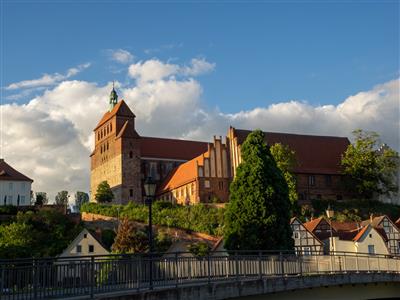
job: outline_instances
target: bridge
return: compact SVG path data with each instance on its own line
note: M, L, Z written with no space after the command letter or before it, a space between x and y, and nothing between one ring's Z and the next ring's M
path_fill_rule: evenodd
M0 299L158 299L189 299L194 300L243 298L244 299L262 299L268 295L290 291L294 293L312 289L314 295L324 289L356 289L365 294L369 287L379 285L383 295L367 293L365 297L386 298L400 296L400 256L358 254L354 253L333 253L329 255L314 253L302 255L291 252L263 251L242 252L216 252L204 257L195 257L188 253L144 254L140 255L118 255L11 260L0 260Z

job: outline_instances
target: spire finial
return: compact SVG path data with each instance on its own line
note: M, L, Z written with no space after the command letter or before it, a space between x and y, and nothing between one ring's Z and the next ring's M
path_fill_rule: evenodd
M115 83L113 80L113 86L112 90L110 94L110 100L109 102L110 106L109 110L111 111L117 103L118 101L118 96L115 90Z

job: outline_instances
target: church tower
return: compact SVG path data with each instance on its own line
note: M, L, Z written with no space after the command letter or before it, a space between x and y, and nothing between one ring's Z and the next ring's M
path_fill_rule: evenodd
M107 181L113 191L114 197L113 203L120 204L125 204L131 201L138 202L142 201L140 166L140 137L135 129L135 116L123 99L118 102L118 95L113 86L110 96L109 103L109 111L106 112L94 130L95 138L95 147L91 155L91 189L90 193L91 201L95 201L95 195L99 184L103 181Z

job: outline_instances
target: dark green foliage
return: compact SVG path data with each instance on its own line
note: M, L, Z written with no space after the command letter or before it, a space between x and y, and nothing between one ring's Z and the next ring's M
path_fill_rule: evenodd
M111 202L114 198L114 196L110 187L110 186L107 181L103 181L98 185L97 190L95 196L95 200L99 203L104 203Z
M289 250L293 249L292 231L289 224L290 218L290 204L287 185L283 176L264 141L264 135L262 131L256 130L249 135L241 147L242 163L238 166L236 176L230 187L230 201L226 210L226 214L224 230L224 245L226 249L231 250Z
M330 200L312 200L313 211L313 215L316 217L324 215L326 208L330 205L335 212L335 219L339 221L356 221L365 220L369 219L371 213L376 216L381 215L386 215L393 220L396 220L400 215L400 206L392 204L384 203L377 201L369 199L357 199L341 202ZM306 210L303 214L305 218L311 218L311 212Z
M298 197L296 186L296 178L293 172L294 168L297 164L296 160L295 153L289 146L280 144L281 143L276 143L270 147L271 153L278 167L284 176L285 179L288 186L289 194L289 199L291 203L292 210L292 214L297 213L299 209L297 201Z
M11 205L8 205L4 206L0 206L0 215L16 215L18 211L18 208L15 206Z
M25 213L19 212L15 221L9 224L4 224L0 226L0 258L6 258L37 257L54 256L60 254L76 236L80 232L81 227L76 225L71 222L63 215L57 212L45 210L36 212L30 211Z
M36 192L36 196L35 205L39 206L44 205L48 203L48 197L46 192Z
M77 191L75 194L75 204L80 208L82 204L89 202L89 195L86 193L81 191Z
M55 198L55 203L58 205L68 205L68 201L69 197L68 191L64 191L66 190L58 192L58 193Z
M103 231L102 229L101 239L102 243L109 249L111 249L111 247L114 242L116 235L115 231L113 230L108 229L104 229Z
M388 194L386 193L397 191L398 187L396 184L395 175L399 167L399 158L398 153L388 147L379 152L377 149L379 145L379 135L375 132L365 132L359 129L353 132L355 139L355 143L348 146L341 162L344 169L344 173L348 175L348 180L347 185L348 189L359 195L361 199L371 199L376 194Z
M196 257L203 257L208 255L210 251L210 248L208 244L204 242L197 242L189 245L188 249L190 253L194 255Z
M216 235L222 235L222 227L224 219L224 209L222 208L209 207L202 204L191 206L185 206L173 205L169 203L158 201L153 204L153 224L191 230ZM146 223L148 220L148 207L145 205L131 203L127 205L105 205L93 203L85 203L81 208L81 212L88 212L107 216L118 217L118 207L119 209L119 214L121 218L125 217L131 220Z
M162 253L167 251L171 245L172 244L172 240L170 236L164 232L162 231L158 231L160 232L157 232L154 242L154 246L155 252Z

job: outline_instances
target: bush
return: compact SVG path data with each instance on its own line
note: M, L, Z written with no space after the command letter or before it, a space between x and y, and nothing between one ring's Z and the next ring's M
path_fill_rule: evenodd
M8 205L4 206L1 206L0 209L0 215L16 215L18 211L17 207L12 205Z
M192 254L196 257L200 258L208 255L210 251L210 248L208 244L204 242L197 242L189 245L188 249L191 254Z
M158 201L153 204L153 224L173 227L216 235L220 235L222 230L224 215L224 209L222 208L208 207L202 204L191 206L187 206L173 205L167 202ZM148 219L148 206L141 204L136 204L131 202L127 205L108 205L93 203L86 203L82 205L81 212L85 212L99 214L114 217L118 217L118 208L119 210L119 217L144 223L147 223Z

